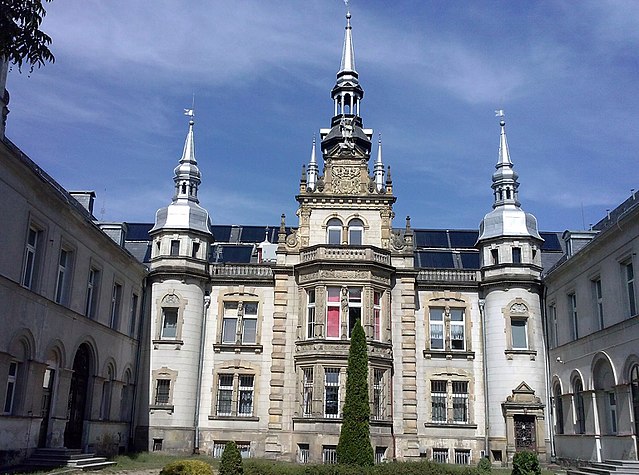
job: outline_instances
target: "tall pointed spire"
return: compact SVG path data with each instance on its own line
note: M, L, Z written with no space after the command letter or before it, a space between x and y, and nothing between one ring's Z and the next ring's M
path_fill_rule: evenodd
M495 114L499 117L500 131L500 142L498 160L496 166L496 170L492 177L495 202L494 200L493 207L510 204L511 205L519 206L518 197L518 190L519 184L517 180L518 176L513 168L513 164L510 157L505 128L505 116L503 110L498 110Z
M360 102L363 97L364 92L359 83L357 71L355 69L355 58L353 45L351 21L351 14L349 9L346 15L346 23L344 41L340 69L337 74L337 80L331 94L334 100L334 119L344 116L360 117Z
M374 174L377 192L383 191L384 187L384 165L382 159L382 145L381 134L380 132L378 142L378 151L377 158L376 162L374 166Z
M316 140L315 135L313 138L311 155L309 164L308 168L308 172L307 185L309 190L314 191L316 186L317 181L319 172L317 163L316 158Z
M197 195L198 188L201 182L201 176L195 156L195 150L193 130L194 126L194 109L185 109L185 115L189 116L189 127L184 146L183 153L178 165L174 170L175 194L173 201L187 200L199 203Z
M345 34L344 41L342 57L341 62L340 72L344 72L347 71L352 72L356 72L355 65L355 60L353 44L352 37L352 29L350 21L351 17L350 11L347 11L346 17L347 23L345 30Z

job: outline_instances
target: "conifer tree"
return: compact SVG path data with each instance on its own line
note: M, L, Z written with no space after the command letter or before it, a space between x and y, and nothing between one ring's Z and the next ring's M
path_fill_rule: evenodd
M373 451L370 440L370 431L369 424L370 412L368 388L368 361L366 337L363 329L358 319L352 331L348 361L345 401L343 411L343 419L337 451L337 461L341 464L355 465L364 467L373 465L374 459Z
M222 454L219 470L220 475L243 475L243 466L241 454L235 442L231 441L226 443L225 448Z

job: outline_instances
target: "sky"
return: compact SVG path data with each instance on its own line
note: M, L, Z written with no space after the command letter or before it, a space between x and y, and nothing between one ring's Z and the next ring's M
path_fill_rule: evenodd
M6 136L68 190L94 190L97 195L94 216L103 221L153 222L156 209L168 205L173 194L173 170L180 157L189 124L182 111L194 102L196 157L203 176L199 192L200 204L208 210L214 224L279 225L279 214L286 213L288 225L295 226L301 166L309 161L313 135L330 125L333 108L330 93L341 61L346 8L342 0L256 0L208 1L52 0L41 28L52 37L56 61L32 72L11 70L7 85L11 97ZM354 0L350 1L356 66L365 95L360 108L364 126L382 134L384 163L392 167L396 227L410 214L413 228L475 229L492 205L491 177L498 157L499 127L494 110L504 109L511 158L519 175L521 208L536 215L541 231L587 229L639 187L639 2L634 0L470 1L408 1Z

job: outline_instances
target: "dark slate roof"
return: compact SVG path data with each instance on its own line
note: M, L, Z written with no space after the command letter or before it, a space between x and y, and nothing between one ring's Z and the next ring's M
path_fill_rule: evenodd
M218 263L250 263L254 249L254 245L218 244L212 246L211 253L211 262Z
M126 223L128 228L125 239L127 241L149 241L149 231L153 228L153 223Z

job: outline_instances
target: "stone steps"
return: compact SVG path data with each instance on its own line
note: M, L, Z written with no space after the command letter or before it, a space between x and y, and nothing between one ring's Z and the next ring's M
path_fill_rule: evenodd
M633 460L607 460L603 462L590 462L588 465L580 467L577 469L571 469L567 470L567 475L639 475L639 461Z
M42 468L69 467L70 469L87 471L90 470L97 470L117 464L115 462L109 461L104 457L97 457L92 453L83 453L79 450L62 448L58 449L52 449L37 449L25 463L27 467Z

